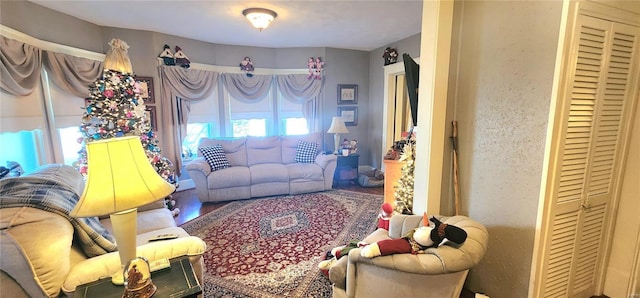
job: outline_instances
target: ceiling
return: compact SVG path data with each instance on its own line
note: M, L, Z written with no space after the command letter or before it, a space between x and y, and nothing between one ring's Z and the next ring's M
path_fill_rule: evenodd
M228 1L217 0L199 1L190 0L185 1L167 0L162 1L144 0L112 1L102 0L29 0L29 1L101 26L154 31L212 43L275 48L304 47L330 47L370 51L421 32L422 0L399 1L365 0L348 1L326 0L248 1L244 0ZM271 8L279 14L269 27L261 32L251 26L247 19L241 14L243 10L252 7Z

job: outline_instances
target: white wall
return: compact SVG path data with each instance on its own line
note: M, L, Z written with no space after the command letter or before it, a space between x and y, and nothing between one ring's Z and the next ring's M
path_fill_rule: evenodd
M465 1L456 3L454 32L459 28L459 36L454 36L453 73L450 95L456 99L449 104L459 128L459 155L462 213L484 224L488 229L490 238L488 251L479 265L473 268L467 280L467 287L474 291L485 293L491 297L527 297L546 133L552 87L555 56L558 39L561 10L561 1Z

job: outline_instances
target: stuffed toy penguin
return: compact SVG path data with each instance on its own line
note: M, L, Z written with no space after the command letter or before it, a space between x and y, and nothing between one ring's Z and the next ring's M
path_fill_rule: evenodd
M382 240L372 244L365 246L361 249L361 256L367 258L403 253L409 253L416 254L428 248L441 245L445 239L457 244L461 244L466 241L467 235L465 231L458 227L442 223L433 216L430 220L434 223L434 227L430 226L426 212L423 217L423 226L412 230L401 238Z

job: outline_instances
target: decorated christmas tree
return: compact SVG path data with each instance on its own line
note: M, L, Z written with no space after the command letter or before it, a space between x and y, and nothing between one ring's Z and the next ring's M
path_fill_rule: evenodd
M123 41L115 39L110 42L111 50L106 56L103 75L94 82L89 88L90 97L86 101L86 107L80 128L83 137L78 140L83 146L79 153L80 157L75 166L85 176L87 172L87 159L86 144L91 142L115 137L130 136L138 136L150 162L160 176L170 183L176 183L176 178L170 161L162 156L155 133L151 129L150 120L146 115L144 102L140 94L140 87L132 75L131 64L127 55L128 45Z
M414 185L415 153L414 143L408 142L404 147L399 161L404 161L405 163L401 170L402 175L395 187L396 189L394 193L395 199L395 211L402 214L413 214Z

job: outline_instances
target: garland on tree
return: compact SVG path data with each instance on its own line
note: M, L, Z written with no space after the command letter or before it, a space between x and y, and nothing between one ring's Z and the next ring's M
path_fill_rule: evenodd
M402 175L395 187L394 197L395 195L395 212L403 214L413 214L414 185L415 153L414 143L409 142L405 144L399 161L404 161L405 163L401 169Z

